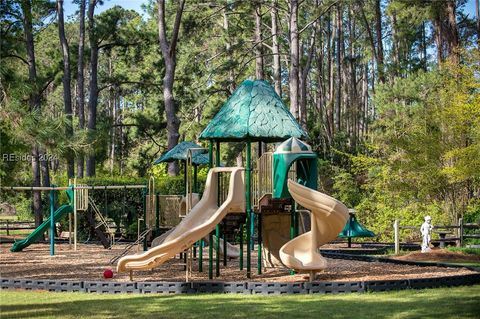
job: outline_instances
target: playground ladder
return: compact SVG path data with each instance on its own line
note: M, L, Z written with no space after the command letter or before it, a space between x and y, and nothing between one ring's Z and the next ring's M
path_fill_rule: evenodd
M110 236L111 246L115 245L114 244L114 232L109 226L106 219L105 218L101 213L93 199L90 196L88 199L90 204L94 211L96 216L99 220L99 224L95 225L95 229L101 228L103 226L105 230L105 234L106 233Z
M150 233L151 229L149 228L148 228L142 232L138 237L136 241L127 245L127 246L122 252L122 253L117 256L113 257L109 262L111 264L115 263L117 260L124 256L129 252L131 248L143 242L147 235Z

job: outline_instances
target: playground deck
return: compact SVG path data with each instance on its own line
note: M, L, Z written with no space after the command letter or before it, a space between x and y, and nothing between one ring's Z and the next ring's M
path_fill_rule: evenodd
M11 244L0 244L0 273L3 278L53 279L64 280L103 280L102 273L107 268L115 269L114 265L109 265L109 260L123 251L124 245L116 245L110 250L104 249L101 245L85 244L80 244L78 251L69 250L68 244L56 244L56 254L53 258L49 254L49 246L45 244L33 244L22 252L16 253L10 253ZM471 274L475 272L464 268L450 268L431 266L426 267L346 260L328 258L328 269L318 275L317 280L326 281L381 280L439 277ZM178 257L151 271L140 271L134 272L134 280L141 281L185 281L185 272L181 261ZM308 281L305 275L299 274L291 276L287 269L266 269L262 275L253 274L250 281L267 282L283 282ZM239 271L238 260L230 260L227 267L221 267L220 276L213 279L223 281L247 281L245 271ZM203 272L198 273L198 261L193 261L193 271L190 277L192 281L208 281L208 259L204 259ZM127 273L119 274L115 273L113 281L129 281ZM253 252L252 265L256 265L256 251ZM204 248L204 256L208 256L208 248Z

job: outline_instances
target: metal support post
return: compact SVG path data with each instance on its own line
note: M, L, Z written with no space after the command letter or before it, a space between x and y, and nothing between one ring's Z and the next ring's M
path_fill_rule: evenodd
M223 265L226 266L227 266L227 248L226 231L226 225L224 222L222 235L223 243Z
M258 241L257 248L258 257L257 262L257 270L259 275L262 274L262 216L260 213L257 218L257 233L258 231L257 238Z
M243 252L243 241L244 225L242 224L240 224L240 228L239 232L240 234L239 243L240 249L239 264L240 270L243 270L243 263L244 259Z
M54 257L55 251L55 246L54 248L55 242L54 243L55 238L55 223L54 218L55 198L55 191L52 189L50 192L49 200L50 202L50 255Z
M252 221L251 202L251 142L247 140L246 153L246 170L245 174L246 194L246 203L247 225L247 278L251 278L251 243L252 229L251 225Z

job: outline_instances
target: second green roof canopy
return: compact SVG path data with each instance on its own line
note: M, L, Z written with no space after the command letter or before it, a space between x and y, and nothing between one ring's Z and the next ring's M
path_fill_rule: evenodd
M186 141L178 144L168 152L164 153L161 157L154 161L154 165L166 162L171 162L177 160L187 160L188 152L189 149L196 149L202 147L193 142ZM206 149L202 150L192 150L192 160L193 164L198 165L207 164L209 163L207 154L204 153L209 152Z
M290 137L306 138L307 134L300 126L271 86L266 81L260 80L245 80L226 102L200 135L200 139L211 139L221 141L239 141L243 140L275 142L276 141L282 141Z

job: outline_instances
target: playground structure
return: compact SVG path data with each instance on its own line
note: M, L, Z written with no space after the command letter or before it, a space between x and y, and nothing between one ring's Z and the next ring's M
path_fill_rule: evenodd
M176 254L189 250L194 244L203 248L203 237L208 235L208 242L213 243L213 228L216 238L221 238L221 227L223 231L223 244L226 245L225 235L227 231L221 224L222 220L231 216L240 216L238 228L242 239L245 226L247 242L246 264L247 278L251 277L251 252L254 247L253 236L257 232L257 248L259 252L257 266L258 274L262 273L262 250L267 255L273 255L277 261L281 258L283 264L294 269L311 271L312 279L316 270L325 269L325 262L318 259L308 261L298 254L299 247L307 244L310 251L316 251L319 245L334 239L344 226L348 216L340 205L333 209L337 217L320 219L328 223L328 227L335 226L326 234L323 227L321 235L316 229L319 218L313 218L314 228L301 238L313 237L309 242L292 240L299 235L299 214L313 207L318 208L303 200L307 207L301 207L294 202L287 186L287 179L292 178L310 189L317 190L317 157L309 145L299 140L306 135L269 84L264 81L250 81L246 80L232 95L200 135L200 139L209 141L208 156L210 169L204 194L200 201L168 236L164 237L161 244L138 256L125 256L118 261L117 268L119 272L130 271L130 278L133 270L151 269L163 263ZM245 171L244 184L230 178L229 182L224 181L224 174L228 172L237 172L240 168L228 168L218 169L220 162L220 142L245 142ZM192 208L192 186L188 164L194 163L195 157L194 151L204 151L197 145L190 142L183 142L159 158L155 163L182 160L184 165L186 212ZM278 235L270 236L268 227L263 231L269 223L268 215L276 217L283 216L276 230ZM284 142L277 147L275 152L262 154L263 145L273 142ZM220 240L216 240L216 277L220 275ZM209 245L209 278L213 278L213 245ZM252 142L258 142L256 165L252 165ZM317 193L315 198L330 204L328 196ZM240 245L240 269L243 269L243 244L241 240ZM302 260L293 268L292 259ZM262 235L267 237L266 245L263 247ZM246 204L240 209L238 205L241 201ZM202 263L201 253L199 259L199 267ZM314 216L326 213L322 211ZM186 265L190 264L187 256ZM279 254L283 250L283 257ZM321 240L317 237L327 238ZM224 266L226 259L224 253Z

